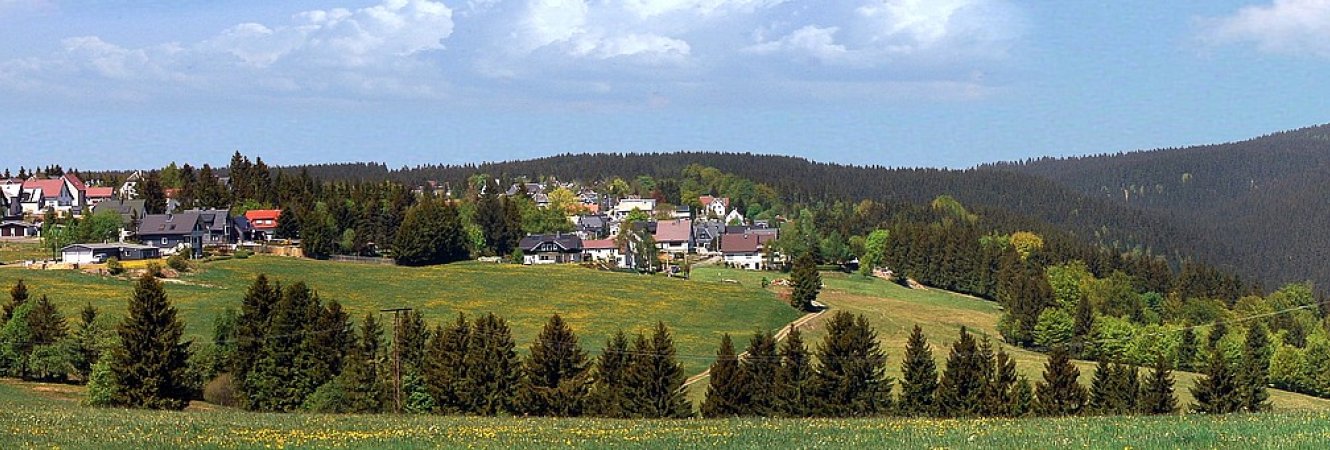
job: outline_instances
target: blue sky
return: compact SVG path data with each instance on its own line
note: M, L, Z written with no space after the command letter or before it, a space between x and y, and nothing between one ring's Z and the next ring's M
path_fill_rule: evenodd
M1330 70L1330 0L1027 2L996 0L557 0L129 1L0 0L0 154L0 168L51 164L92 169L160 166L170 161L223 164L235 150L278 164L379 160L392 166L519 159L568 152L710 150L787 154L841 163L960 167L992 161L1155 148L1235 140L1330 121L1325 88Z

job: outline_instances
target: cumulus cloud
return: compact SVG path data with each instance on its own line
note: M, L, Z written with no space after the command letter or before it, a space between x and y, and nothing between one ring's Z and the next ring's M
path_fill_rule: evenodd
M1330 57L1330 0L1274 0L1272 4L1244 7L1226 17L1203 19L1199 22L1203 29L1200 37L1203 41L1213 44L1225 44L1242 43L1255 45L1262 52L1292 55L1310 55L1318 57Z
M461 92L475 102L523 102L532 97L579 104L613 102L665 107L715 95L765 97L811 91L814 81L823 93L837 86L853 86L857 93L877 86L896 93L914 86L977 86L973 92L989 92L969 76L1001 61L1021 32L1018 9L1006 0L850 0L834 2L807 0L382 0L380 4L357 9L339 8L301 12L280 23L245 22L230 26L200 41L139 47L122 46L95 36L67 38L58 52L47 57L0 62L0 89L95 95L111 87L118 91L169 95L168 89L214 94L345 96L351 98L445 97L447 92Z
M364 93L400 93L414 95L429 91L428 86L417 86L419 71L429 71L416 57L423 53L444 48L442 41L453 32L452 11L442 2L426 0L385 0L381 4L359 9L310 10L293 15L290 23L275 25L242 22L207 39L191 44L167 44L138 48L125 48L92 35L63 39L60 51L50 57L0 63L0 77L24 80L23 86L48 87L59 84L87 84L89 89L73 92L87 94L110 82L123 82L117 89L164 89L158 82L171 81L181 86L229 84L231 89L255 88L283 92L343 88Z

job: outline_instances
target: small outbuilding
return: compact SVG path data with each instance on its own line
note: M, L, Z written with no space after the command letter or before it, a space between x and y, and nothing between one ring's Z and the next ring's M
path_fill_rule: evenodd
M109 244L75 244L61 248L61 261L68 263L79 264L102 263L112 258L123 261L153 259L160 258L160 250L156 247L144 245L116 243Z

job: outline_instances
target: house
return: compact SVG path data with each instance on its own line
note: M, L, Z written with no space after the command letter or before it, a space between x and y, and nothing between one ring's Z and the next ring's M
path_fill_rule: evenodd
M671 218L676 219L693 219L693 214L691 206L687 205L682 205L677 207L670 212Z
M583 254L583 240L575 234L527 235L519 241L519 247L523 252L524 264L552 264L581 262Z
M693 231L694 251L698 253L710 253L719 251L720 238L724 233L725 227L722 223L715 221L694 222Z
M620 200L618 204L612 209L610 214L616 221L621 220L634 210L640 210L649 216L652 215L656 207L656 199L626 198Z
M699 202L702 208L700 215L706 217L722 218L726 216L730 206L730 199L727 197L714 197L709 195L699 196Z
M728 224L742 224L746 221L744 217L737 209L733 209L729 214L725 216L724 221Z
M740 233L728 233L721 236L720 250L725 263L732 266L745 269L758 270L765 268L766 264L765 257L765 249L767 244L776 238L776 234Z
M104 201L113 199L115 196L115 190L110 187L89 187L86 191L86 199L88 207L90 208Z
M118 196L122 199L132 199L137 197L138 195L137 189L138 183L144 180L144 176L141 171L136 171L127 177L125 181L118 190Z
M281 213L281 209L272 209L268 210L251 210L246 212L244 216L249 222L253 229L252 240L267 240L274 237L278 224Z
M656 230L653 237L657 247L663 252L678 256L687 255L692 249L692 221L688 219L675 219L657 222Z
M5 220L0 223L0 238L12 238L35 237L39 236L40 228L37 224L16 220Z
M142 220L146 213L146 201L141 199L132 200L112 199L102 201L96 204L91 207L91 214L97 214L106 211L111 211L121 215L123 225L129 231L134 231L134 224Z
M600 215L580 215L575 217L574 222L575 232L584 239L596 239L604 237L609 234L610 226L610 221L608 216Z
M161 258L160 250L156 247L146 245L122 244L76 244L67 246L61 249L61 261L74 264L102 263L112 258L124 261L133 260L154 259Z
M22 192L23 212L27 214L38 215L49 209L60 215L82 215L87 205L86 187L76 175L67 174L58 178L42 179L32 177L22 182Z
M138 238L144 244L153 246L162 250L166 253L172 253L184 247L190 248L194 257L201 256L204 243L204 235L208 233L208 225L201 220L201 214L195 210L180 213L160 214L152 214L144 216L138 228Z
M583 260L605 263L612 262L617 266L625 266L622 253L619 248L614 239L592 239L588 240L583 240Z
M241 236L236 223L227 210L201 210L197 209L190 212L197 212L206 231L203 236L202 243L205 246L233 245L239 242ZM248 221L244 224L248 229Z

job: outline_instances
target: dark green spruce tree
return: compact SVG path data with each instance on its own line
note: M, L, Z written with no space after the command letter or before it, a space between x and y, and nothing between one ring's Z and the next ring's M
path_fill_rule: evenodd
M946 417L965 417L977 415L981 409L983 388L986 383L984 366L988 363L984 358L975 339L966 328L962 327L957 341L953 343L943 370L936 394L937 414Z
M1036 384L1036 394L1035 413L1044 416L1064 416L1081 414L1085 406L1087 394L1086 389L1078 382L1080 371L1071 363L1069 351L1063 346L1054 346L1051 352L1043 373L1043 380Z
M144 274L136 283L129 304L128 315L118 327L119 345L113 350L111 366L112 376L119 388L113 397L113 404L132 407L155 409L183 409L188 403L191 389L186 385L189 342L181 342L184 326L177 317L175 308L170 304L160 282L150 274Z
M1243 364L1239 367L1238 386L1242 409L1249 412L1262 412L1270 409L1269 394L1266 389L1269 379L1268 372L1271 355L1269 339L1266 329L1261 323L1257 322L1249 328L1245 339Z
M781 369L781 358L778 352L776 339L771 332L759 332L754 334L745 353L746 357L740 361L740 370L746 382L748 403L747 414L766 417L779 415L777 391L779 373Z
M794 260L790 281L793 287L790 297L790 302L793 307L802 311L814 311L813 303L818 296L822 283L820 275L817 270L816 263L811 253L805 253Z
M1196 335L1191 328L1185 328L1180 338L1175 361L1176 366L1181 370L1191 370L1195 369L1195 363L1197 359L1198 351L1198 344Z
M791 326L785 340L780 349L781 364L778 370L775 387L776 407L780 415L788 417L806 417L813 414L814 401L812 357L806 346L798 329Z
M459 313L456 320L447 326L438 326L427 346L423 376L426 388L433 399L438 412L449 414L463 413L469 410L468 401L471 397L471 390L464 361L472 338L471 325L463 314Z
M1174 391L1174 380L1166 357L1160 355L1156 360L1150 376L1141 392L1141 397L1138 403L1138 409L1141 413L1155 415L1175 413L1178 409L1177 401Z
M1093 327L1095 317L1093 305L1088 297L1083 294L1077 304L1072 340L1072 350L1075 355L1080 356L1084 356L1087 352L1086 343L1089 342Z
M521 365L515 351L515 344L506 321L491 312L476 319L463 361L466 371L467 386L470 390L469 397L464 399L468 413L491 416L503 412L512 412L514 396L521 374Z
M748 381L740 369L738 359L730 336L727 332L722 337L716 360L711 366L709 372L709 383L705 399L701 406L701 415L708 418L744 416L748 413L749 402L747 385Z
M886 356L879 346L877 335L863 316L858 316L839 310L827 324L827 334L818 348L817 354L819 363L814 373L814 387L817 394L817 415L831 417L873 416L888 412L891 406L892 380L886 376Z
M982 414L988 416L1015 416L1016 402L1014 388L1018 380L1015 362L1005 350L999 345L993 361L993 371L984 386L982 397L983 401Z
M615 335L608 340L596 362L593 387L588 402L591 409L596 415L613 418L625 418L630 417L628 369L631 363L627 335L620 329Z
M13 316L14 311L28 301L29 293L23 279L19 279L16 283L10 290L10 301L3 306L3 314L0 318L0 326L8 322Z
M674 343L670 334L663 322L658 322L650 339L640 334L634 342L633 353L626 377L629 388L628 400L632 416L642 418L684 418L692 415L691 406L687 399L683 384L686 378L683 368L676 360Z
M1110 364L1107 358L1101 358L1097 363L1093 376L1090 389L1090 396L1088 408L1091 413L1098 414L1115 414L1112 402L1115 396L1112 391L1113 387L1113 368Z
M916 324L907 342L902 367L901 391L897 409L904 416L929 416L936 413L935 400L939 382L936 365L930 348L920 326Z
M257 409L256 397L248 395L255 387L249 377L259 359L273 310L281 298L281 285L271 285L265 275L260 274L247 291L243 298L235 329L234 337L235 355L231 360L232 365L229 369L234 381L243 395L241 397L246 408Z
M1243 406L1243 400L1240 395L1237 377L1222 350L1211 351L1209 361L1203 378L1197 380L1191 390L1195 402L1191 408L1195 412L1207 414L1224 414L1240 411Z
M590 364L587 354L583 351L573 330L556 314L551 317L531 346L529 354L523 364L524 375L520 383L517 396L518 411L525 415L573 417L584 413L591 384Z

